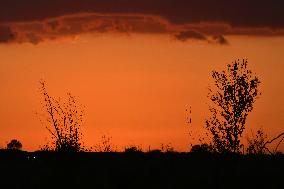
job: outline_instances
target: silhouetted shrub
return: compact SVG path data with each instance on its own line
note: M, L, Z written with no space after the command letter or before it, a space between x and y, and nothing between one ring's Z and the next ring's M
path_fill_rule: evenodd
M163 144L161 144L161 151L160 149L161 152L170 153L175 152L174 147L170 144L172 143L169 143L165 145Z
M7 149L12 150L21 150L22 148L22 143L19 141L15 139L11 140L7 145Z
M104 134L101 138L101 142L99 144L95 145L94 150L96 152L115 152L116 150L116 148L113 143L112 145L111 139L113 138L105 135Z
M279 151L275 152L276 153L273 155L278 156L282 157L283 156L283 152Z
M193 145L191 149L191 152L196 153L212 153L214 151L212 146L208 144L204 144L206 143L203 144Z
M45 152L50 152L55 150L54 147L53 147L48 144L44 144L46 145L40 146L40 150L38 151Z
M150 151L148 152L150 153L162 153L163 151L159 149L154 149Z
M43 97L43 106L48 116L45 117L48 124L46 128L51 135L52 139L52 145L44 149L53 149L60 152L75 152L84 151L83 143L81 142L82 138L82 134L80 130L82 125L83 119L83 111L78 103L77 104L76 98L69 93L67 94L68 96L67 101L63 102L59 99L55 99L48 94L44 81L39 82L41 86L41 90Z
M127 147L126 147L124 151L124 152L129 153L142 153L142 149L140 147L136 146L132 146L134 145Z
M266 148L264 147L267 140L267 135L265 134L264 133L263 129L258 129L256 135L251 138L247 138L248 146L246 150L247 154L249 154L262 155L266 153Z
M260 129L256 132L258 133L252 137L247 139L248 143L247 153L250 154L260 155L265 154L269 154L274 155L278 154L278 156L281 152L278 151L278 149L281 143L283 142L284 138L284 132L279 134L275 137L270 140L269 141L267 136L262 129ZM269 144L270 146L271 144L275 144L274 148L269 148Z

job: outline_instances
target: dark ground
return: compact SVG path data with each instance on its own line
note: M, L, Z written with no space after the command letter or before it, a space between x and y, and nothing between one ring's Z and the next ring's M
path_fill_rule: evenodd
M46 188L73 188L124 189L155 189L214 188L284 188L284 155L274 156L221 156L205 154L183 153L89 153L67 154L59 154L48 152L36 152L32 153L24 152L15 152L2 150L0 153L0 169L1 173L0 178L1 183L0 188L6 189L15 188L37 188L41 189Z

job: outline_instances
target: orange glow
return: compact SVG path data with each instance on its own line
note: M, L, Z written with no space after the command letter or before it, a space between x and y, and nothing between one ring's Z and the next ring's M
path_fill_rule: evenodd
M161 143L170 143L178 150L187 152L190 141L186 121L186 108L192 106L192 118L193 122L191 126L196 133L202 130L206 116L208 112L207 88L210 83L210 72L214 69L223 69L226 64L238 58L247 58L251 67L259 76L262 82L261 89L263 94L255 104L255 109L249 117L246 133L250 133L250 129L262 127L272 136L282 131L284 127L284 81L283 77L284 67L282 60L284 60L284 37L236 37L228 36L231 45L225 46L195 42L181 42L160 34L127 35L103 34L101 35L81 35L73 39L65 39L42 42L37 45L25 44L0 44L0 82L1 86L0 99L0 136L1 146L5 146L10 139L16 138L22 141L25 150L36 150L50 139L48 132L41 124L34 112L42 112L40 104L41 98L38 88L40 79L45 78L50 95L64 97L67 91L78 97L80 102L85 106L86 116L83 130L84 140L87 146L92 146L99 142L101 134L109 134L119 149L130 144L142 145L145 150L150 144L152 148L159 147Z

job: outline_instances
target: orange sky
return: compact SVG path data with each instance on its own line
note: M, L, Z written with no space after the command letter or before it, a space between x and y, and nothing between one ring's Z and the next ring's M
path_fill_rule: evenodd
M98 143L101 135L106 134L112 136L113 142L120 149L127 145L134 144L140 145L146 150L149 144L154 148L163 143L171 143L177 150L184 151L188 150L190 139L187 133L189 128L186 124L186 108L192 106L192 129L197 137L200 133L208 113L207 87L210 83L210 72L214 69L223 69L226 64L238 58L247 58L252 69L260 78L262 82L261 86L262 96L257 100L254 111L249 115L246 133L261 126L271 137L284 130L284 81L283 77L284 69L284 37L225 36L231 43L227 45L207 44L207 42L191 41L181 42L162 34L119 34L110 33L98 35L84 34L74 37L42 42L36 45L27 43L19 44L0 44L0 83L1 87L0 98L0 143L3 148L12 137L21 140L25 150L36 150L50 139L49 133L41 124L35 112L42 112L40 104L41 98L38 88L40 79L45 78L50 95L64 97L67 91L73 93L85 107L86 114L83 131L85 144L90 147Z

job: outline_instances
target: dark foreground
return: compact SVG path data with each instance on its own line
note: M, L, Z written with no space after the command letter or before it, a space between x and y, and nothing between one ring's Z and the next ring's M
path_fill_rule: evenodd
M41 189L46 188L50 189L55 188L73 188L124 189L131 188L134 189L161 189L206 188L284 188L284 156L220 156L204 154L180 153L89 153L67 154L43 153L45 152L36 153L0 151L0 169L1 173L0 178L1 183L0 188L37 188Z

